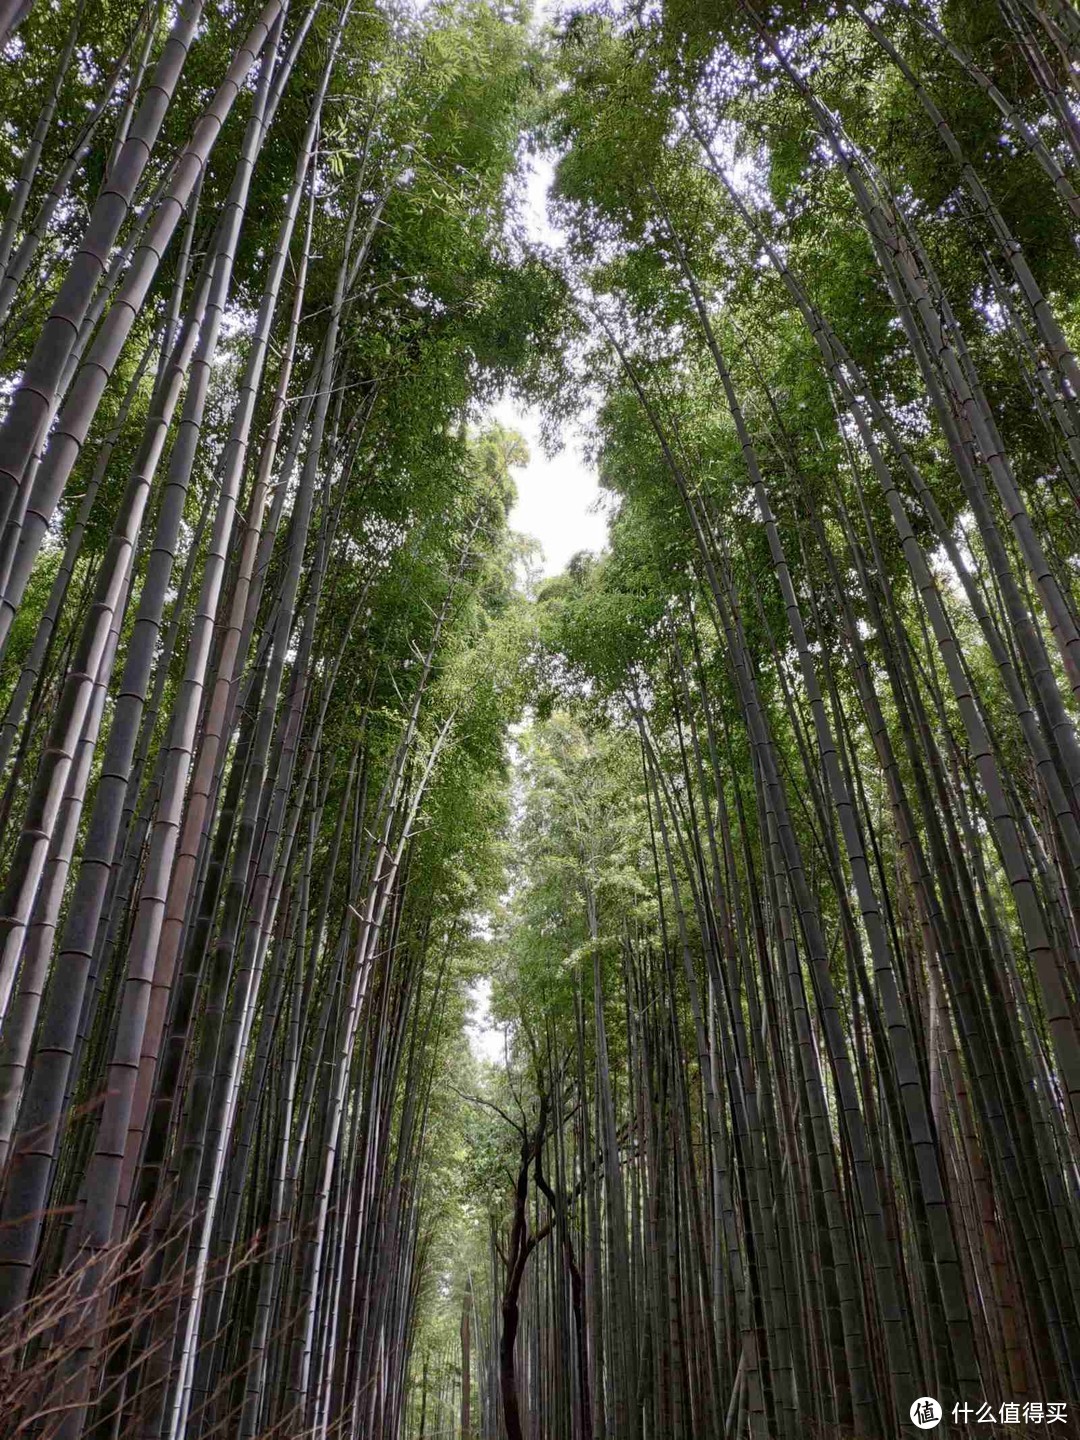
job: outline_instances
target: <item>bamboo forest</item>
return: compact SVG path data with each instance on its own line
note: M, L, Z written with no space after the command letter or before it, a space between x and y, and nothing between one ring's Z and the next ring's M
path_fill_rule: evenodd
M893 1440L910 1434L1080 1437L1080 7L1057 0L0 0L0 1440Z

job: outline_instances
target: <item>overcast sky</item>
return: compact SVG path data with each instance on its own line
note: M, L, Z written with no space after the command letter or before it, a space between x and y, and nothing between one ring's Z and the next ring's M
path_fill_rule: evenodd
M561 572L570 558L580 550L599 551L606 542L606 518L596 503L600 494L594 471L582 460L580 435L564 435L564 447L552 458L545 457L540 442L538 412L522 409L508 399L493 408L492 415L503 424L522 433L529 448L529 465L513 469L519 500L510 515L511 527L535 538L543 549L538 566L545 577Z
M606 520L596 505L599 493L594 470L583 462L580 428L563 434L564 446L554 458L546 458L540 444L540 414L523 409L509 399L492 408L491 417L523 434L530 452L529 466L514 469L519 499L510 517L512 527L537 539L543 551L540 566L543 576L558 574L577 551L602 549L606 539ZM534 239L558 249L563 242L560 233L550 225L547 213L547 196L553 177L552 164L540 158L530 163L523 210L527 228Z

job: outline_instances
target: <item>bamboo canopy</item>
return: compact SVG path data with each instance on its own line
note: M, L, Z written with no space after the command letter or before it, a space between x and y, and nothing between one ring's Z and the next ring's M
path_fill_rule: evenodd
M0 0L0 1436L80 1440L377 1440L891 1440L923 1427L1005 1434L1075 1433L1080 1415L1080 17L1067 0L646 3L357 0ZM530 456L506 409L539 416L550 445L578 430L600 485L608 543L547 576L511 519Z

